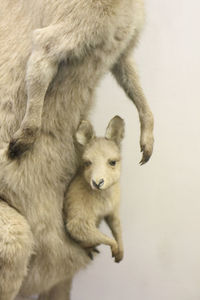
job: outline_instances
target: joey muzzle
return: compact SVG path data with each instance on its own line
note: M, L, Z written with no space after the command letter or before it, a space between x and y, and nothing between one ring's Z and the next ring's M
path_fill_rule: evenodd
M93 187L95 187L95 188L100 190L101 188L104 184L104 179L100 179L98 183L96 181L92 180Z

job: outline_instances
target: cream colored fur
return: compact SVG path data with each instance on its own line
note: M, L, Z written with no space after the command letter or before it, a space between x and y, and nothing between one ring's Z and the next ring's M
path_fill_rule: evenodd
M80 170L75 177L69 187L66 199L64 203L64 211L66 218L66 225L67 231L73 239L79 243L83 247L90 250L101 244L109 245L116 262L120 262L123 257L123 249L121 229L119 214L120 194L120 168L121 164L120 149L120 143L124 133L124 124L122 119L117 116L111 120L107 129L105 138L95 138L92 127L88 121L83 121L80 126L77 133L77 141L84 146ZM97 228L104 218L113 233L114 239L113 239L100 232Z
M78 166L78 154L75 150L73 137L81 120L86 117L94 100L95 88L105 73L111 71L128 96L135 104L138 110L141 124L141 148L143 152L142 163L146 162L151 155L153 147L153 118L138 81L134 65L130 58L131 50L135 45L144 22L143 0L138 0L8 0L0 0L0 7L0 197L0 262L1 266L0 279L0 300L13 300L18 293L28 295L34 293L41 293L40 300L69 300L69 288L74 274L88 264L90 260L84 250L70 239L65 231L62 214L64 194Z

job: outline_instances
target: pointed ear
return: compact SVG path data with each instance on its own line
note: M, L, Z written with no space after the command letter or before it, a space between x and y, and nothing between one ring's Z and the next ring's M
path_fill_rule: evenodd
M122 138L123 140L124 134L124 130L125 124L123 119L118 116L115 116L109 123L107 129L106 128L106 133L105 137L112 140L118 145L120 145Z
M84 146L95 136L93 128L90 122L86 120L83 120L80 124L76 133L76 138L77 142L83 146Z

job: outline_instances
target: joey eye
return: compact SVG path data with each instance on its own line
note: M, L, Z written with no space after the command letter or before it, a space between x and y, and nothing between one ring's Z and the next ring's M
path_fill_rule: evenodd
M116 161L112 160L110 162L109 160L109 164L112 166L115 166L116 165Z
M84 161L84 165L85 167L89 167L92 163L91 161Z

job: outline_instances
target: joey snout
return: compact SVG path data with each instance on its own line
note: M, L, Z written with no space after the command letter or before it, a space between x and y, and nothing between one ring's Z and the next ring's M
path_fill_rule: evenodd
M95 189L99 189L100 190L103 186L105 182L103 178L99 179L101 180L96 180L92 179L91 184L92 188Z

